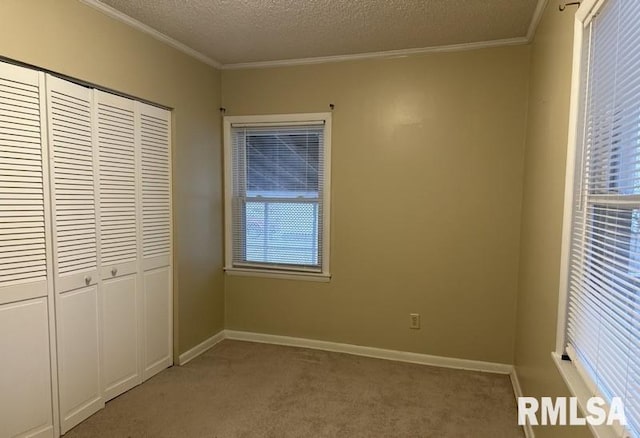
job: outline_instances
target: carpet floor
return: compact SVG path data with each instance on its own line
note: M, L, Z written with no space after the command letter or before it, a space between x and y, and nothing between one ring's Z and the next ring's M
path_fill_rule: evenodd
M524 437L522 430L516 424L517 417L515 399L508 376L424 366L307 349L226 340L185 366L169 368L143 384L107 403L106 408L68 432L64 438L101 437L163 438L168 437L239 438L262 437L359 437L507 438Z

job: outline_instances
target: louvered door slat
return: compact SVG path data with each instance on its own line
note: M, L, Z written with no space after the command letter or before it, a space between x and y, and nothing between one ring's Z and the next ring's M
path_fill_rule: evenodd
M46 295L46 277L47 273L44 174L42 147L41 96L38 73L6 64L0 64L0 303L19 297L25 299L31 296L21 296L20 283L42 282L42 289L38 296Z
M56 260L55 267L58 293L85 285L85 278L94 277L97 265L96 209L95 188L93 181L95 172L92 116L92 90L49 76L47 77L52 167ZM82 223L77 222L78 218L82 218Z
M16 153L21 154L23 153L35 157L39 155L41 150L37 145L22 144L20 147L18 144L13 145L9 142L5 142L5 153Z
M35 119L40 117L40 110L34 110L32 105L20 105L19 102L13 99L5 99L0 100L0 111L4 114L11 116L13 115L17 117L31 117Z
M11 184L11 182L5 181L0 186L0 193L23 193L29 197L42 197L41 192L42 192L41 188L36 187L27 185L26 187L22 187L22 184Z
M143 255L145 268L164 266L170 265L171 241L171 187L170 164L171 160L170 147L170 112L144 104L139 104L140 161L142 213Z
M0 111L0 125L4 124L5 126L12 127L16 124L19 126L25 126L27 131L35 132L39 134L40 121L38 117L27 115L29 114L22 115L24 112L20 109L27 107L14 105L5 98L5 102L0 108L4 108L6 110ZM8 107L13 107L19 111L16 115L15 111L7 112Z
M15 169L23 171L41 172L42 167L42 163L37 160L33 160L30 155L26 155L22 158L13 158L9 156L5 157L0 157L0 168Z
M135 262L137 258L137 229L136 214L137 210L135 160L135 117L133 101L101 92L96 92L96 112L98 135L99 168L101 247L101 265L119 265Z
M29 254L16 255L15 253L12 253L10 257L0 258L3 264L4 263L27 262L37 260L44 260L41 255L37 254L37 253L29 255Z
M17 133L21 133L38 138L40 137L40 127L39 123L35 122L26 121L14 117L13 120L9 117L0 117L0 129L4 130L5 135L9 135Z

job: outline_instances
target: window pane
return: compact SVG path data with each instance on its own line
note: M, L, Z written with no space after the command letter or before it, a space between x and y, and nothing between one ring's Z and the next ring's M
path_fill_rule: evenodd
M318 264L318 203L308 203L246 202L246 233L245 246L246 260L253 262L314 266Z
M319 167L320 149L319 132L289 132L284 130L272 133L268 132L247 133L246 140L247 172L247 196L303 196L311 194L316 197L319 190Z

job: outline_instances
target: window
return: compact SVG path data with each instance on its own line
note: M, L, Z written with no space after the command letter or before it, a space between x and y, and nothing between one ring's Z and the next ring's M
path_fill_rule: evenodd
M567 355L588 392L609 399L620 397L624 402L629 434L640 438L640 25L640 2L624 0L584 1L577 14L571 135L568 161L562 293L558 353ZM617 430L618 437L625 431Z
M226 220L226 271L231 273L293 275L328 279L329 267L329 184L330 136L331 121L330 113L258 116L225 116Z

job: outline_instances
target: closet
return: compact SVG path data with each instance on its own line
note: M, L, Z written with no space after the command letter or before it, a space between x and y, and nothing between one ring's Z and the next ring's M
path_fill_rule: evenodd
M0 351L4 352L0 378L0 436L56 436L67 431L103 407L105 402L136 386L172 364L172 249L170 111L74 83L36 71L0 62Z

